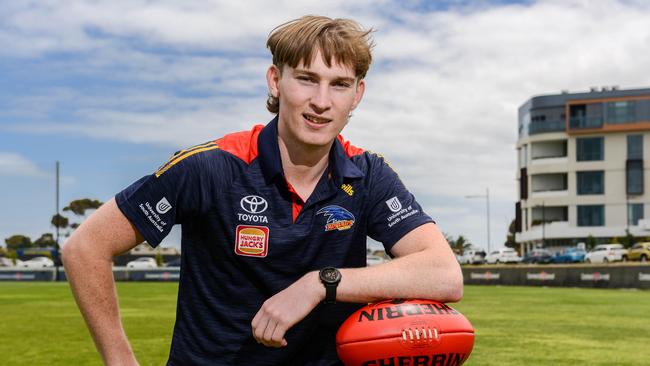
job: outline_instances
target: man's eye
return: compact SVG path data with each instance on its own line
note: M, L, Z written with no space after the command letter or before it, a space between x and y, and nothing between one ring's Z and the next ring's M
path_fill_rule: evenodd
M313 78L306 76L298 76L297 79L303 81L312 82L313 80Z
M334 84L336 85L334 86L344 88L349 88L351 85L349 83L343 82L339 82Z

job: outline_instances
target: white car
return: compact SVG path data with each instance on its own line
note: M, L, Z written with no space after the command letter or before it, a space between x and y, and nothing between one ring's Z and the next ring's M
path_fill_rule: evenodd
M595 246L591 251L589 251L585 256L584 262L588 263L604 263L618 261L622 261L624 256L627 258L627 251L622 244L603 244Z
M127 263L126 267L130 269L151 269L158 268L158 266L155 259L154 258L146 257L142 257L135 260L131 261Z
M467 249L469 250L464 250L462 255L458 257L459 264L480 264L485 263L485 259L486 255L485 251L479 250Z
M517 252L511 248L506 248L493 251L485 257L486 263L490 264L511 263L518 263L522 261L522 258L518 256Z
M27 268L45 268L54 267L54 263L50 258L42 256L38 256L40 257L35 257L18 264L18 267Z

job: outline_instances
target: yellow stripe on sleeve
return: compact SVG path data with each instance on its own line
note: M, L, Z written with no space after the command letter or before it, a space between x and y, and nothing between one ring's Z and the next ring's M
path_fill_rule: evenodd
M209 143L198 145L189 149L183 150L173 155L168 162L163 165L157 170L155 174L156 178L160 177L164 173L172 167L184 159L201 152L206 151L217 149L220 147L214 142L209 142Z

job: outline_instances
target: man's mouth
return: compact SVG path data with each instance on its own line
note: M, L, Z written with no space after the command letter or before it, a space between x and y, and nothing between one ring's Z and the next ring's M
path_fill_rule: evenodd
M322 118L306 114L303 114L302 116L309 121L316 124L326 124L332 121L331 120L331 119Z

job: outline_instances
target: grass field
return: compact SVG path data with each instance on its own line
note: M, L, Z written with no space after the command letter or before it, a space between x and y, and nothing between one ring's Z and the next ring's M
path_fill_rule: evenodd
M650 291L557 288L466 286L463 302L452 306L464 313L474 325L477 335L475 349L466 365L514 365L650 365ZM97 365L101 363L66 283L24 283L0 282L0 365ZM168 354L174 320L177 283L118 283L124 326L141 365L163 365Z

